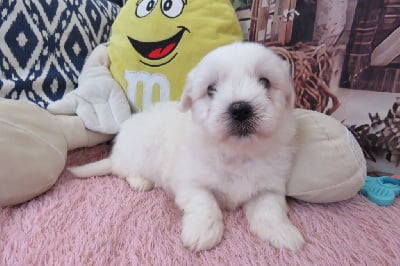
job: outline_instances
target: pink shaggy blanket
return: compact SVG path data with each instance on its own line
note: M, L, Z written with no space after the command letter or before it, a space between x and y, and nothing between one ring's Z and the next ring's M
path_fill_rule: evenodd
M289 199L290 209L290 217L303 233L307 243L302 251L296 253L275 249L258 239L249 232L246 220L241 210L224 213L225 227L224 237L219 245L211 250L197 253L189 251L183 247L180 241L181 211L174 205L173 200L160 189L142 193L132 191L124 180L113 177L93 178L82 180L74 178L65 170L56 185L45 194L22 205L0 209L0 265L248 265L400 265L400 198L391 207L379 207L368 201L365 197L357 195L352 199L344 202L331 204L312 204ZM67 165L75 165L101 158L109 153L109 145L101 145L93 148L76 150L70 153Z

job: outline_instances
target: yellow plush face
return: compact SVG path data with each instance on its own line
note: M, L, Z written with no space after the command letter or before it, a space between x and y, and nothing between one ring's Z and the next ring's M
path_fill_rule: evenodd
M148 32L138 31L132 34L132 36L127 36L133 48L139 55L139 61L143 64L152 67L160 67L168 64L175 59L178 54L180 49L184 49L185 45L180 43L185 41L184 35L190 34L190 30L187 25L189 24L188 18L182 14L187 4L187 1L179 0L180 1L166 0L161 1L151 0L141 0L137 2L135 13L139 26L145 27L153 23L160 25L157 35L152 38L153 40L148 39ZM171 24L171 19L174 19L174 24Z
M178 100L182 92L187 73L198 63L203 56L216 47L242 39L242 35L236 15L229 0L129 0L121 10L113 26L108 50L111 61L110 69L114 77L124 89L131 104L140 109L144 109L154 101Z

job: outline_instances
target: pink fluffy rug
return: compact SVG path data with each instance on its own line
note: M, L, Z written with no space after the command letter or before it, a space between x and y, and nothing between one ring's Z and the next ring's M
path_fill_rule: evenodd
M113 177L95 178L83 180L75 179L65 170L56 185L44 195L19 206L0 209L0 265L400 265L400 198L391 207L378 207L362 196L356 196L349 201L332 204L312 204L289 199L291 219L304 234L307 243L303 249L296 254L283 250L276 250L249 233L247 223L241 210L223 213L226 226L222 242L212 250L196 253L185 250L180 241L181 211L175 206L172 199L159 189L143 193L133 192L124 180ZM109 146L102 145L93 148L77 150L70 153L67 165L75 165L101 158L108 154Z

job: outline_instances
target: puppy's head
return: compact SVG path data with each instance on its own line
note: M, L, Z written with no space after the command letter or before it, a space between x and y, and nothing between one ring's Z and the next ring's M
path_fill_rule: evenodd
M288 64L270 50L259 44L244 42L231 44L218 48L206 55L196 67L189 73L181 101L182 110L192 109L193 120L203 126L210 135L220 141L239 141L271 136L275 132L284 116L293 109L294 101L294 91L291 81Z

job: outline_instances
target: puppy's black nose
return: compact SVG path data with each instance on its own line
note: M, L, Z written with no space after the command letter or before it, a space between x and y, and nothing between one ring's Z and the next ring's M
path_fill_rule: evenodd
M231 118L234 120L239 121L244 121L251 117L253 114L253 109L251 105L248 102L242 101L238 102L236 102L231 104L228 110L229 113Z

